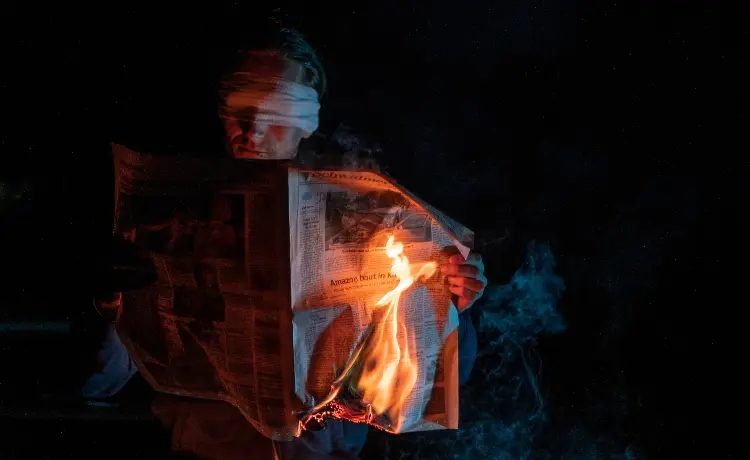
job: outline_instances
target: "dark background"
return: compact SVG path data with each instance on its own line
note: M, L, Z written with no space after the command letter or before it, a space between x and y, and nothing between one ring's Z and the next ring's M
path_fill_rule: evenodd
M528 240L549 241L568 289L559 306L569 327L562 335L541 340L538 349L544 363L543 384L550 406L550 428L541 442L548 442L578 422L616 449L628 445L652 458L677 458L706 448L718 459L728 449L719 415L734 386L721 360L735 336L727 325L735 313L726 293L742 269L721 261L727 256L742 265L737 198L747 193L746 140L735 144L735 135L745 130L744 101L731 85L743 70L741 37L747 38L747 27L716 3L522 1L515 2L378 2L376 6L310 4L275 8L234 6L212 11L180 11L180 18L122 7L93 22L69 9L60 17L39 21L29 10L17 16L42 27L39 33L19 33L5 50L2 89L4 119L0 178L6 185L0 203L4 318L76 317L98 280L94 270L106 260L111 191L110 140L124 141L137 148L197 152L222 149L216 134L214 99L216 78L232 49L242 45L253 24L271 16L301 29L318 51L328 73L330 90L323 102L321 132L329 135L341 122L384 148L381 162L399 182L490 240L510 230L511 238L487 265L491 282L504 283L521 263ZM588 458L580 445L556 456ZM85 428L51 426L48 432L87 432ZM72 46L58 46L55 37L77 36Z

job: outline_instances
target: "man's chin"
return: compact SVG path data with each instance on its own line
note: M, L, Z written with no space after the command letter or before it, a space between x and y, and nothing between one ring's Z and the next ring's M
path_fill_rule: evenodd
M233 149L234 157L238 159L257 160L288 160L293 159L296 155L296 151L288 152L266 151L252 150L241 147L234 147Z

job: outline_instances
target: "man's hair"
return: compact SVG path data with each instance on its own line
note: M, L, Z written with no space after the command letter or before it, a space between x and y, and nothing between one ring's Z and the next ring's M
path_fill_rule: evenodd
M277 53L281 57L293 60L303 65L307 72L307 79L306 83L316 90L321 99L327 88L327 80L324 68L314 49L300 32L292 28L274 27L266 30L249 46L239 52L238 58L242 60L248 53L262 51Z

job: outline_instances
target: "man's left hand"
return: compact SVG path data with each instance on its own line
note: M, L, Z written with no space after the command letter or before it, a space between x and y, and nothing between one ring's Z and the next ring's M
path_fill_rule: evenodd
M451 256L448 263L440 267L442 273L447 276L450 292L458 296L458 300L457 307L460 312L468 308L482 296L487 285L487 279L484 273L484 265L480 254L470 253L467 260L460 254Z

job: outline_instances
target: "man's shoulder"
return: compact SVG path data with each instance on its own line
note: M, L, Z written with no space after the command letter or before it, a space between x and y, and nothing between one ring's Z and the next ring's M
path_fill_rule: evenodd
M217 116L205 117L200 117L196 120L181 121L177 119L161 120L149 120L147 115L132 114L131 116L124 116L118 125L118 133L112 137L112 143L121 145L136 152L152 156L178 158L185 157L209 159L213 158L220 159L227 158L227 153L223 141L224 137L223 128Z

